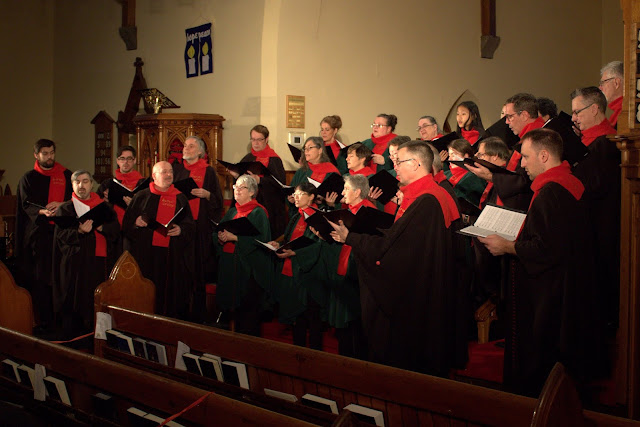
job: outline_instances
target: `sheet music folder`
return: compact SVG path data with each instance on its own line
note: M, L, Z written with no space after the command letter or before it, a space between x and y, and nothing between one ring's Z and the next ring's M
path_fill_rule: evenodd
M102 202L90 210L80 217L70 216L57 216L49 217L55 224L62 228L68 228L76 226L89 220L93 220L93 227L94 229L113 219L115 217L115 213L106 202Z
M138 192L144 189L149 187L150 179L151 178L147 178L142 181L131 191L120 182L115 179L112 179L108 186L109 190L108 198L110 203L114 205L117 205L125 209L127 208L127 204L124 202L123 197L132 197Z
M141 218L147 223L147 227L153 230L158 232L164 236L167 236L168 231L172 228L174 224L180 220L184 211L184 207L181 207L176 214L172 217L170 221L165 224L160 223L153 217L149 213L144 213Z
M211 221L215 226L216 230L219 231L225 230L237 236L251 236L258 235L259 233L255 226L251 223L247 217L242 217L218 223Z
M194 188L199 188L195 181L194 181L192 177L189 177L182 180L177 181L173 183L174 187L182 193L190 200L198 197L190 193Z
M527 216L525 212L509 208L498 206L494 204L487 204L476 221L473 226L469 226L458 231L458 233L475 237L486 237L493 234L496 234L510 241L515 241Z
M386 170L382 170L369 178L369 184L371 188L376 187L382 191L382 195L378 197L377 201L384 205L388 203L396 194L398 190L398 186L399 182L396 177L392 175Z
M330 243L334 240L330 235L333 228L329 222L330 221L338 225L341 220L350 232L374 235L378 235L382 234L380 230L389 228L393 225L395 216L374 208L366 207L361 207L355 215L347 209L335 210L326 212L318 210L306 219L307 224L317 230L323 238Z
M260 162L255 161L247 162L232 163L228 162L218 159L218 162L222 164L226 168L231 171L240 175L248 174L246 172L250 172L256 175L263 176L267 176L271 174L267 167L266 167Z

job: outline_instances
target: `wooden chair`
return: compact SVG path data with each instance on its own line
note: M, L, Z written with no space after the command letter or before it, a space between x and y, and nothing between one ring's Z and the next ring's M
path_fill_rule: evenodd
M480 307L476 310L475 315L475 319L477 323L478 333L478 343L481 344L487 343L489 340L489 336L490 326L492 322L498 318L497 315L496 304L489 299Z
M102 306L114 305L146 313L154 313L155 301L155 286L152 281L143 277L139 267L133 256L129 252L125 250L114 266L108 280L97 287L94 293L94 312L102 311Z
M34 319L32 301L30 293L25 289L18 286L10 272L4 264L0 261L0 326L15 330L24 334L31 335L33 331Z
M585 425L585 420L580 399L574 383L567 373L563 365L558 362L555 365L546 381L537 403L533 416L531 424L532 427L548 427L555 426L562 427L567 426L580 427Z

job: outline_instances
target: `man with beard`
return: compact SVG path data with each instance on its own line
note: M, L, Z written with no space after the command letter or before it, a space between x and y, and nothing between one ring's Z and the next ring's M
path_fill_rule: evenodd
M120 228L115 211L91 190L94 180L87 170L77 170L70 176L73 189L72 199L61 204L57 210L56 217L77 218L94 209L102 213L95 220L89 219L79 224L74 221L70 224L58 223L55 228L53 256L54 262L52 275L54 312L61 315L63 333L66 339L91 331L93 324L93 296L95 288L107 278L115 261L116 245L120 237Z
M70 180L71 172L55 161L56 143L47 139L39 139L34 146L35 166L19 180L17 193L16 234L16 255L18 263L18 282L23 284L32 293L36 321L41 328L46 329L53 319L52 302L52 292L50 287L54 226L49 217L54 216L61 203L70 199L72 190Z
M133 255L140 267L142 274L154 282L156 289L156 313L185 319L187 315L190 292L193 287L194 265L193 245L195 226L187 198L173 186L173 169L168 162L162 161L155 164L152 171L152 180L148 189L142 190L135 195L125 213L123 221L123 232Z
M195 246L195 262L196 282L192 291L191 321L203 323L206 316L206 283L215 283L217 278L216 260L214 251L212 234L214 230L212 221L218 222L223 214L222 195L217 175L215 171L204 158L206 153L204 141L200 137L191 136L184 141L182 163L173 163L174 181L179 181L191 177L199 187L191 190L191 196L195 197L189 200L190 208L196 225Z

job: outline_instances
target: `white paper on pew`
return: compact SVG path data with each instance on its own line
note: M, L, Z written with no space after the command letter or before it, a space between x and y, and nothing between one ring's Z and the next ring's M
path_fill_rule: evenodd
M178 369L185 371L187 370L186 366L183 359L182 355L190 352L190 347L184 343L180 341L178 341L177 348L177 350L175 362L175 368Z
M112 329L112 319L110 314L102 312L97 312L96 315L95 338L105 340L107 339L106 335L106 331Z
M34 400L45 401L46 399L46 389L44 383L44 379L47 375L46 374L46 370L44 366L36 363L34 368L35 374L35 380L33 385L34 395Z

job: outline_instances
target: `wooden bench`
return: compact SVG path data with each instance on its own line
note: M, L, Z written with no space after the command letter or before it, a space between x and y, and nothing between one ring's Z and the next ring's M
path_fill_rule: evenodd
M257 394L262 393L265 387L300 396L310 393L336 401L339 408L355 403L383 411L386 426L437 425L502 425L509 426L530 424L537 403L534 399L349 358L198 325L110 306L103 309L111 315L114 328L124 333L143 337L166 345L170 367L175 361L178 339L190 346L192 350L210 353L247 364L250 389ZM153 370L159 365L149 366L151 362L106 348L102 339L95 343L96 352L143 369ZM627 420L584 410L585 417L591 425L639 425ZM184 372L180 379L191 381L214 381ZM176 370L164 367L165 374Z
M33 330L34 320L32 301L30 293L25 289L18 286L7 267L0 261L0 326L15 330L23 333L31 335Z
M94 412L91 396L98 391L112 396L118 415L119 423L127 423L126 411L131 405L163 417L179 412L207 394L204 390L145 372L84 353L57 345L4 328L0 328L0 357L7 358L33 366L37 362L45 367L48 375L64 380L72 406L48 399L44 402L34 400L31 389L4 376L0 377L0 393L4 400L8 399L43 417L52 425L116 425L109 421L97 418ZM311 424L211 393L199 404L179 417L176 421L188 425L206 425L307 426Z

